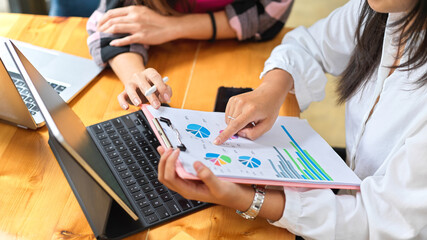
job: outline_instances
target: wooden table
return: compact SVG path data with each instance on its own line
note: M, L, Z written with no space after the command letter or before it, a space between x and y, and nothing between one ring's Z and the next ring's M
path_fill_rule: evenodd
M94 239L93 234L60 168L47 143L48 137L46 126L37 131L26 130L0 123L0 239ZM212 111L218 86L255 87L261 82L258 78L264 63L274 46L278 44L287 30L283 30L280 35L271 41L260 43L238 43L234 40L211 43L203 41L178 41L150 48L150 58L148 65L157 69L161 74L169 76L174 93L171 104L172 107L200 110ZM214 206L174 221L137 234L127 239L244 239L294 239L293 235L286 230L271 226L263 219L248 221L235 214L234 210L219 206ZM44 16L13 14L0 14L0 36L6 37L84 57L90 58L86 41L87 35L85 28L87 18L55 18ZM69 104L87 126L88 125L129 113L120 108L115 97L124 89L111 69L107 69ZM299 110L294 97L290 96L281 111L282 115L299 115Z

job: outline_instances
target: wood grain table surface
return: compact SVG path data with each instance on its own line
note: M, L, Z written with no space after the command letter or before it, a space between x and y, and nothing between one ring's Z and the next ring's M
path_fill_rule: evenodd
M48 134L46 126L36 131L20 129L0 122L0 239L94 239L91 229L57 162L48 145ZM227 40L211 43L204 41L181 40L149 48L150 58L147 66L157 69L161 74L170 77L169 85L173 88L172 107L208 111L213 111L217 88L221 86L238 87L256 87L260 84L259 75L272 49L279 44L283 36L289 29L284 29L274 40L260 43L238 42L234 40ZM236 214L234 210L219 206L213 206L179 219L132 236L126 239L294 239L293 235L286 230L272 226L264 219L259 218L254 221L245 220ZM86 58L91 58L86 44L87 34L85 28L87 19L75 17L66 18L19 14L0 13L0 36L31 43L38 46L61 51ZM69 104L86 126L105 120L123 115L129 112L121 109L117 101L117 95L123 90L123 86L111 69L106 69ZM290 95L281 109L280 115L299 116L299 109L294 96ZM132 107L129 111L136 111L137 107Z

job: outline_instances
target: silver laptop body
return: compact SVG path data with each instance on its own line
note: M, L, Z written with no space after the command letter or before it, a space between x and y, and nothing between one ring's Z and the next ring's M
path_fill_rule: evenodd
M64 101L69 102L102 71L103 68L96 65L92 60L79 57L53 50L46 49L29 44L13 40L15 44L35 67L46 79ZM0 57L2 61L0 67L5 69L0 71L0 83L2 87L0 90L0 101L7 102L14 106L24 104L26 107L26 113L24 113L22 107L18 108L7 106L0 104L0 119L12 124L25 128L36 129L44 125L44 120L25 82L22 78L21 74L14 63L8 50L5 45L9 39L0 37ZM9 93L11 92L16 93L17 90L19 95ZM28 114L32 120L28 120Z

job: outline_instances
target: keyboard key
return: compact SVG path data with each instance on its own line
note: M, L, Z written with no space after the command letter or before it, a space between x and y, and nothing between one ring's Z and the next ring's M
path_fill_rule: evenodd
M56 90L56 91L61 92L65 90L66 88L67 87L61 85L57 87Z
M34 101L35 100L31 97L28 97L28 99L27 97L25 101L29 103L33 103Z
M110 134L115 133L115 129L112 127L106 127L105 130L107 133L108 134Z
M115 165L123 163L123 160L120 158L116 158L112 160L113 164Z
M145 218L146 221L151 224L152 223L153 223L159 220L157 216L155 214L151 214L153 215L150 215L146 217Z
M143 172L148 173L152 172L153 170L151 166L150 165L146 165L142 167ZM153 178L148 178L151 179Z
M141 160L145 159L145 156L141 153L136 153L132 155L138 160Z
M104 150L107 152L110 152L115 150L115 148L111 145L107 146L104 146Z
M123 144L123 143L120 139L116 139L112 141L115 146L118 146Z
M153 190L153 188L148 184L143 185L141 186L141 190L145 193L147 193Z
M117 118L113 120L112 121L114 125L117 129L121 128L125 127L124 126L120 118Z
M190 200L193 205L194 207L195 205L195 207L203 204L204 203L200 201Z
M145 141L141 134L136 134L134 135L133 136L135 141L138 141L136 142L144 140Z
M151 149L149 146L144 146L146 147L141 147L142 151L146 154L147 154L153 151Z
M142 159L138 161L139 165L142 167L146 166L148 164L148 160Z
M139 185L142 186L148 183L148 180L144 177L140 178L136 178L138 179L136 180Z
M14 84L17 86L22 86L20 87L25 86L25 83L22 81L18 81Z
M107 135L104 133L100 133L102 134L98 134L97 136L99 140L101 140L107 138Z
M161 195L160 194L161 199L165 202L172 200L172 196L167 192L165 193Z
M35 116L34 115L37 113L34 111L30 111L31 115Z
M120 152L120 154L123 158L127 158L131 156L130 155L129 151L124 151Z
M157 159L152 160L151 162L153 166L157 169L159 163L159 159L155 158Z
M146 193L147 198L150 200L155 199L153 198L157 198L158 195L153 191L153 192Z
M148 207L143 207L145 208L141 209L144 215L147 216L153 213L154 213L154 211L152 207L150 206L146 206Z
M134 129L130 129L130 134L133 135L139 134L141 132L136 128L132 128Z
M133 184L129 186L128 185L128 190L132 193L134 193L140 190L140 188L137 184Z
M163 184L160 183L158 179L153 179L151 182L154 187L160 186Z
M123 128L124 129L119 129L118 132L121 136L128 134L128 131L127 130Z
M119 136L117 133L113 133L108 135L110 139L112 139L113 140L118 138Z
M165 186L160 186L156 188L157 193L160 195L166 192L167 192L167 190ZM153 185L156 187L154 184Z
M134 141L132 140L127 140L129 141L125 141L125 144L129 147L134 147L136 145Z
M127 186L131 185L137 182L136 181L134 178L130 177L131 178L126 178L124 181L126 185Z
M137 204L141 210L145 207L148 206L149 206L149 202L148 199L144 198L145 199L142 199L138 201L137 200Z
M108 154L109 158L112 159L118 157L119 155L117 151L113 151L109 153Z
M151 153L146 154L147 158L151 160L154 159L159 159L159 157L153 152L149 152Z
M132 195L135 200L139 200L143 198L144 198L144 194L141 192L135 192L137 193L133 193Z
M191 207L190 202L182 197L183 196L177 195L175 196L177 197L175 197L178 203L184 211L190 209Z
M109 122L104 122L100 124L105 128L109 128L113 125Z
M133 174L133 175L136 179L144 176L144 174L140 171L135 171L131 173Z
M54 83L50 83L51 86L54 90L58 85Z
M170 215L166 208L163 206L161 206L157 208L156 211L162 220L163 219L169 217Z
M120 175L122 179L125 179L131 176L131 172L128 170L121 172Z
M123 145L119 145L119 147L118 145L116 149L120 152L126 151L128 149Z
M174 215L180 212L181 212L180 208L179 208L177 203L173 200L171 201L169 201L165 203L165 204L171 213Z
M135 125L133 121L131 119L129 115L128 115L121 117L121 118L128 128L132 128L136 126Z
M161 200L158 198L156 198L150 201L152 206L155 208L160 207L162 204Z
M149 178L147 179L154 180L152 179L157 179L157 174L154 172L150 172L152 173L148 173L145 175Z
M30 109L35 105L28 103L26 103L26 104L27 108Z
M104 146L110 145L112 143L107 139L103 139L102 141L101 139L101 144Z
M132 164L128 166L128 167L130 171L135 171L140 169L138 165L136 164Z
M128 134L124 135L122 135L122 139L125 141L127 141L131 139L131 136Z
M129 157L129 158L124 159L124 162L128 165L129 165L135 162L133 159Z
M120 164L115 166L115 168L118 169L116 170L120 172L126 170L127 170L127 166L123 163Z

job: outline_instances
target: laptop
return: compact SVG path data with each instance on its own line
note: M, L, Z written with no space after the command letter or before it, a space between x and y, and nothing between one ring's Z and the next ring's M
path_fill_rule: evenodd
M15 44L22 52L34 65L47 80L52 88L68 103L104 69L98 66L91 60L52 50L39 47L26 43L13 40ZM31 94L8 52L5 44L9 39L0 37L0 57L2 61L0 68L0 98L2 102L8 102L0 105L0 119L6 122L23 128L36 129L44 125L44 120Z
M44 118L49 131L49 144L69 183L97 239L119 239L183 216L206 207L211 204L186 199L159 182L157 175L157 170L160 157L156 150L160 143L142 110L86 127L72 110L56 93L18 49L10 41L7 45L15 62Z

